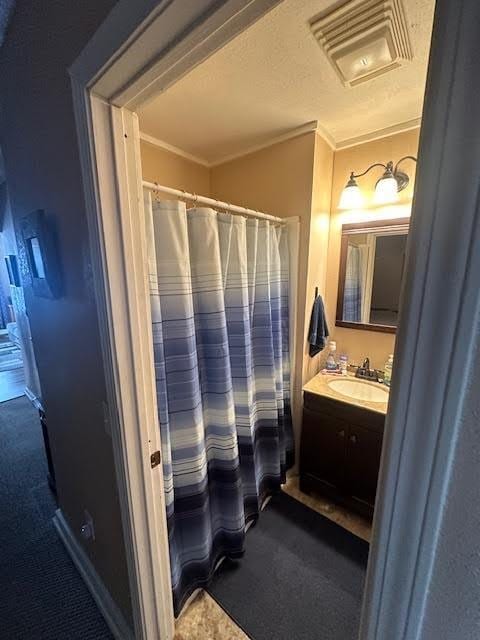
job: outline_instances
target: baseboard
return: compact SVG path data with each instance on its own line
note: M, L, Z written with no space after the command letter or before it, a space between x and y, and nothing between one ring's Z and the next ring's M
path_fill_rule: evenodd
M27 385L25 388L25 394L27 397L32 403L37 410L41 410L44 411L43 407L40 400Z
M53 519L54 526L72 560L95 601L113 635L116 640L134 640L133 634L121 612L95 570L90 560L75 538L61 510L57 509Z

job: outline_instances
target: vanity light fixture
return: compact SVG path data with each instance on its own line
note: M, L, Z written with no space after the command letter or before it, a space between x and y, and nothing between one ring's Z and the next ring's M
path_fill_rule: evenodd
M398 193L407 187L409 183L409 175L397 168L402 161L409 159L417 162L416 156L405 156L398 161L394 167L392 160L386 164L380 163L375 163L370 166L363 172L357 174L351 172L349 179L341 195L338 207L340 209L357 209L363 207L364 199L356 179L364 176L372 169L376 167L382 167L384 171L383 174L377 182L375 187L374 202L377 205L382 205L394 203L399 199Z

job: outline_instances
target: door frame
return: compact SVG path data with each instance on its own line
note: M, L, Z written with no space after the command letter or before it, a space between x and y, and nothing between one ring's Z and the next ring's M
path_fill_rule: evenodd
M476 125L472 108L467 116L461 107L469 97L478 105L478 88L466 80L477 72L467 62L478 57L480 46L471 28L478 16L477 0L464 0L460 8L447 0L438 0L423 120L400 325L397 335L396 361L382 457L379 488L360 633L361 640L402 640L419 636L441 513L442 500L451 472L451 456L459 421L474 325L480 308L479 267L472 242L480 243L480 217L474 168L480 166L480 152L467 128ZM169 640L173 634L167 530L160 467L151 468L149 455L160 449L146 270L146 241L143 217L138 121L134 111L143 102L175 82L282 0L197 0L193 3L176 0L120 0L70 69L87 212L115 460L126 543L136 636L140 640ZM445 313L445 263L454 289ZM452 229L451 210L463 211L462 224ZM458 154L458 140L465 141L467 150ZM435 354L435 383L432 374L432 354Z

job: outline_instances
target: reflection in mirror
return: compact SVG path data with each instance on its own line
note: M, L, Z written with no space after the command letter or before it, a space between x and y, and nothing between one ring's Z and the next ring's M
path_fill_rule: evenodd
M342 240L336 324L340 326L350 326L379 331L394 332L398 322L399 300L405 262L405 255L408 230L408 219L399 219L346 225L342 226Z

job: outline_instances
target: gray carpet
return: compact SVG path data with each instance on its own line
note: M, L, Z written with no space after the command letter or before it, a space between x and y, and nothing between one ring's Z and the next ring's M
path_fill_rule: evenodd
M88 591L55 532L52 522L55 506L46 481L47 469L38 415L26 396L0 404L0 510L1 516L0 539L0 639L5 640L104 640L113 638Z
M208 590L211 595L248 635L255 640L353 640L357 638L364 581L368 555L368 544L326 518L303 505L281 491L273 497L256 524L247 532L245 556L237 561L224 561Z

